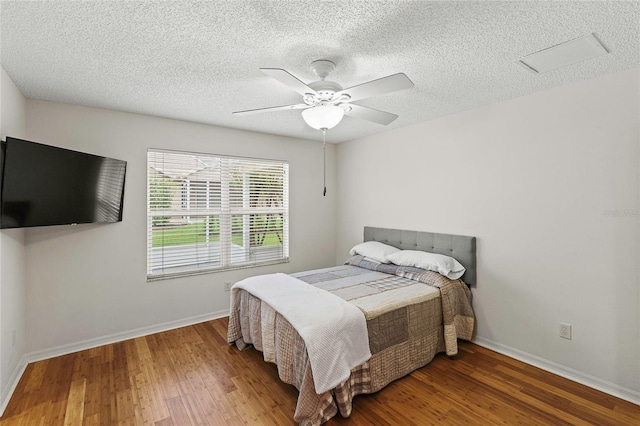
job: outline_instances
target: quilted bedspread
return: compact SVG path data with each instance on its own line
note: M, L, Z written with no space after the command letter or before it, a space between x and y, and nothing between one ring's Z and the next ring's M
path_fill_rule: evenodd
M469 340L472 335L475 320L471 304L471 292L461 280L450 280L434 272L413 268L370 262L360 256L353 256L342 266L298 273L293 276L309 284L332 293L354 304L365 314L372 358L351 370L351 376L331 391L320 394L315 393L313 373L304 341L287 320L270 306L248 292L240 290L231 307L227 340L243 350L249 344L262 352L265 360L276 364L280 379L300 390L294 420L303 425L319 425L339 413L346 418L351 414L353 397L359 394L376 392L392 381L402 377L430 362L437 353L442 352L452 355L457 354L457 338Z
M274 309L290 323L304 340L314 376L315 392L320 393L329 391L349 377L351 369L363 363L371 357L365 316L358 307L331 293L306 283L289 275L278 273L250 277L235 284L231 290L231 304L240 290L247 291Z

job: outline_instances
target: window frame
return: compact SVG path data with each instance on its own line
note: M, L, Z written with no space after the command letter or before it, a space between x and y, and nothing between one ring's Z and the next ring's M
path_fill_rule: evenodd
M152 148L148 148L146 158L146 192L147 210L146 214L147 252L147 282L168 279L279 264L289 262L289 164L288 160L223 155L208 153ZM220 204L206 209L198 208L189 215L191 200L189 192L190 180L185 180L187 188L180 186L180 209L151 210L151 161L150 156L151 152L185 156L206 157L220 162ZM197 266L205 262L197 262L188 270L171 272L162 267L162 272L153 273L153 217L166 217L204 217L208 228L210 218L217 216L219 223L220 265L201 268ZM263 260L251 260L234 263L232 251L234 229L232 224L234 216L241 215L248 218L256 214L281 214L282 238L281 242L282 256ZM230 166L232 161L245 162L249 167L251 162L262 163L271 163L282 168L282 208L262 208L250 207L247 202L245 196L251 196L251 192L245 193L249 186L243 179L243 203L242 207L232 206L230 184L232 174ZM243 242L247 243L248 221L242 218ZM250 246L244 250L248 253L260 248ZM199 205L198 196L203 195L199 193L195 197L195 204ZM210 186L207 186L205 193L208 198ZM205 181L193 180L199 184ZM207 244L209 236L207 233Z

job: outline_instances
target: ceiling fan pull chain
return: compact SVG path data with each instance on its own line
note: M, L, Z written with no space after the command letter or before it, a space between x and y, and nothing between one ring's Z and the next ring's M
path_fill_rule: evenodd
M324 185L323 196L326 196L326 129L322 129L323 137L323 183Z

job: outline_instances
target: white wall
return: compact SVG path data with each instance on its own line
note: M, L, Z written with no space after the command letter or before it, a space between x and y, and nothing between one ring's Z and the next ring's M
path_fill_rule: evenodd
M25 320L26 316L25 297L25 263L24 230L17 229L0 231L0 414L12 380L19 362L25 353L26 345ZM0 135L3 141L7 136L24 137L25 133L26 101L4 69L0 68ZM12 339L12 333L15 329L16 336L15 345Z
M328 146L328 196L322 198L322 147L321 143L125 113L41 101L27 100L27 139L128 161L124 205L124 220L120 224L61 226L28 229L26 241L28 306L27 311L28 352L44 351L64 345L158 324L211 313L228 313L229 293L224 291L224 280L233 282L251 275L276 272L291 272L334 265L335 259L335 146ZM289 160L290 167L290 263L146 283L146 152L149 147L251 157Z
M337 148L338 212L337 239L337 262L345 258L350 247L361 241L364 225L478 236L478 285L473 290L478 338L563 366L640 396L640 277L639 273L640 239L638 211L640 190L639 73L637 68L341 144ZM573 340L558 337L560 321L573 325Z

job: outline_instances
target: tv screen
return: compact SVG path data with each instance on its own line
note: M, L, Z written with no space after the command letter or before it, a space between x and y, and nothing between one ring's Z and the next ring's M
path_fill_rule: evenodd
M2 161L1 204L0 229L70 224L117 222L122 220L122 213L126 167L126 162L118 160L8 137L3 145Z

